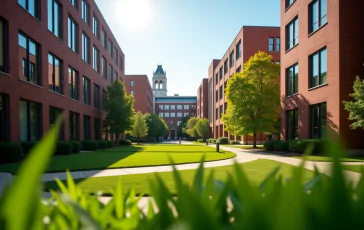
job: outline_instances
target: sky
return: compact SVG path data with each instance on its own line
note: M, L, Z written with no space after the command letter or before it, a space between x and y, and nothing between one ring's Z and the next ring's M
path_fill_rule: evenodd
M148 75L150 82L158 64L162 64L167 74L167 83L168 95L195 96L203 78L208 78L208 68L213 59L220 59L226 51L243 25L268 26L280 26L280 0L274 0L94 0L99 8L125 55L125 74L144 74Z

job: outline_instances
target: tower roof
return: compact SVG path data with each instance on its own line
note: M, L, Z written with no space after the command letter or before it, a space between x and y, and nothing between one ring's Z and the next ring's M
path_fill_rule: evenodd
M158 65L156 70L155 73L156 74L165 74L165 70L164 72L162 65Z

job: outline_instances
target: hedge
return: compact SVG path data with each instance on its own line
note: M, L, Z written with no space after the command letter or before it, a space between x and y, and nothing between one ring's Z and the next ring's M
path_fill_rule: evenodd
M107 145L107 141L99 141L99 149L104 149L108 147Z
M274 146L276 142L279 142L276 140L270 140L272 141L268 141L263 144L265 150L269 151L273 151L274 150Z
M23 155L22 153L22 149L21 145L17 143L7 142L0 142L0 163L8 163L15 162L21 160Z
M232 140L229 142L231 145L235 145L240 144L240 143L241 142Z
M199 139L195 142L202 143L204 143L204 140L203 139Z
M229 142L228 138L226 137L221 137L219 140L220 144L228 144Z
M87 141L82 141L83 150L86 151L94 151L98 149L99 143L98 141L86 140Z
M289 148L289 141L283 141L277 140L279 141L275 141L274 144L274 151L290 151Z
M119 140L119 145L124 145L128 146L132 144L133 143L129 140Z
M29 141L31 142L21 142L20 144L22 148L23 152L23 156L26 156L31 150L38 142L34 141Z
M114 142L112 141L107 141L107 148L111 148L114 147Z
M78 141L72 141L71 144L72 142L73 149L73 153L77 153L81 151L82 149L82 143Z
M312 150L312 151L308 153L313 154L321 154L325 152L325 149L328 142L326 141L328 140L320 139L310 139L308 140L294 140L290 141L289 146L289 150L293 152L300 153L305 153L306 149L309 151ZM307 149L310 145L312 149Z
M58 155L65 155L72 154L73 152L73 146L72 142L68 141L58 141L56 144L56 149L55 154Z

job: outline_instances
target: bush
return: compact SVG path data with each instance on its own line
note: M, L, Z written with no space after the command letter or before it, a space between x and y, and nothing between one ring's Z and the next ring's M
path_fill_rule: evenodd
M307 147L312 146L311 149L313 151L308 154L321 154L325 152L328 142L326 140L322 139L310 139L308 140L293 140L289 142L289 147L290 151L300 153L305 153L306 149L309 150Z
M217 140L218 139L213 139L213 143L216 144Z
M203 139L199 139L195 142L202 143L204 143L204 140Z
M81 151L82 149L82 143L78 141L72 141L71 144L72 142L73 149L73 153L77 153Z
M133 143L129 140L119 140L119 145L128 146L129 146Z
M114 142L112 141L107 141L107 148L111 148L114 147Z
M232 145L237 145L241 143L238 141L231 140L229 143Z
M68 141L58 141L56 144L56 149L55 154L58 155L65 155L72 154L73 152L73 146L72 142Z
M107 141L99 141L99 149L106 149L108 144Z
M99 142L98 141L86 140L87 141L82 141L83 150L86 151L94 151L98 149Z
M229 142L227 137L221 137L219 140L220 144L228 144Z
M289 151L289 141L283 141L277 140L279 141L275 141L274 144L274 151Z
M31 142L21 142L20 144L22 148L23 152L23 156L26 156L37 143L38 142L33 141Z
M277 141L278 140L270 140L272 141L268 141L263 144L265 150L269 151L273 151L274 150L274 146Z
M9 163L18 161L22 159L23 154L21 145L17 143L7 142L0 142L0 163Z

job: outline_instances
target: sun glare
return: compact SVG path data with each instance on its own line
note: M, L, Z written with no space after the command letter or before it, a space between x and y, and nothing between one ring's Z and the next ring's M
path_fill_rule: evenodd
M150 23L152 14L152 7L151 0L119 0L114 10L114 14L121 24L127 27L132 30L139 30L144 28Z

